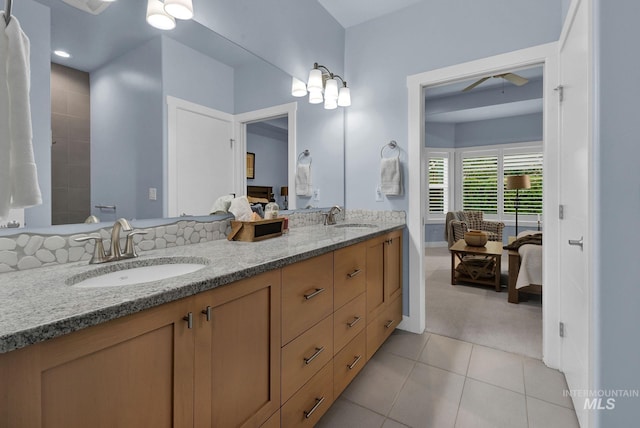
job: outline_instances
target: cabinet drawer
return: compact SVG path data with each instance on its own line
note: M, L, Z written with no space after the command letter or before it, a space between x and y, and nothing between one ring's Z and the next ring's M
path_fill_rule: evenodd
M281 414L279 409L275 414L273 414L262 426L261 424L261 428L280 428L281 424Z
M282 365L281 369L282 377L282 404L286 401L323 366L333 358L333 317L329 316L288 344L282 350Z
M366 335L365 331L361 331L354 339L345 346L343 350L338 353L334 358L334 397L338 397L342 392L366 364Z
M359 333L364 330L366 323L366 293L362 294L349 302L334 313L334 352L337 353Z
M306 330L333 312L333 254L329 253L321 256L287 266L282 269L282 345L286 344Z
M330 361L314 376L281 408L281 415L282 427L313 427L330 407L333 402L333 365Z
M334 308L339 308L346 303L350 301L355 297L365 291L366 285L366 274L365 270L366 260L366 245L363 243L344 248L334 251Z
M388 305L386 307L382 313L367 325L366 333L367 337L367 359L370 359L373 355L398 325L402 319L402 297L401 295Z

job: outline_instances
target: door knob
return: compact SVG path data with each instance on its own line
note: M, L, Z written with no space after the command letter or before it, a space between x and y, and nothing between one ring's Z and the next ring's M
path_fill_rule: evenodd
M583 249L583 237L582 237L578 240L568 240L569 245L574 246L579 246L582 251Z

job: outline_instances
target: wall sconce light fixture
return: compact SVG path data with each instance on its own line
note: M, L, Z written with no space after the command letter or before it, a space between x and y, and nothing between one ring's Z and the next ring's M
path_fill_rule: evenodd
M164 2L160 0L148 0L146 19L149 25L162 30L172 30L176 25L175 19L188 20L193 18L193 9L192 0L164 0Z
M309 94L309 102L312 104L318 104L324 102L324 109L334 109L339 106L346 107L351 105L350 88L347 87L347 83L341 76L334 74L325 66L314 63L314 68L310 71L307 84L293 76L292 83L292 95L296 97L302 97Z

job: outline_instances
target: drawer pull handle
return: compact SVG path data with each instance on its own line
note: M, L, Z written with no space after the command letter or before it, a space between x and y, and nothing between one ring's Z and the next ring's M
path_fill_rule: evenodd
M211 306L207 306L206 309L205 309L200 312L206 316L206 321L210 321L212 316L212 308Z
M391 328L391 327L395 322L395 320L390 320L386 323L388 324L385 324L385 328Z
M305 364L309 364L323 352L325 348L323 347L319 347L321 348L315 348L315 351L313 355L307 358L306 357L304 358Z
M194 313L190 312L184 317L183 316L183 320L187 322L187 325L188 329L192 329L193 327L193 314Z
M325 398L326 397L322 397L320 398L316 398L316 402L314 406L308 411L304 411L305 418L307 419L311 417L312 415L323 402L324 402Z
M305 294L304 296L306 300L309 300L316 296L325 291L325 289L323 288L317 288L315 291L309 294Z
M349 328L350 328L356 325L361 319L361 317L357 316L356 316L354 320L352 322L348 323L347 324Z
M349 370L352 370L358 363L361 359L361 355L359 355L355 357L355 359L352 364L348 365L347 366Z
M361 269L357 269L352 272L346 275L350 278L352 278L356 276L361 273Z

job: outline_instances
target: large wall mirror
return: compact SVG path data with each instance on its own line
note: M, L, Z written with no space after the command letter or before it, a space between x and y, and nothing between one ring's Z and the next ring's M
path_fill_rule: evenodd
M290 96L291 76L200 24L196 21L178 21L175 30L161 32L145 23L146 1L80 2L90 9L95 2L105 8L98 15L80 10L61 0L21 0L13 10L32 42L32 79L37 78L42 58L33 59L38 50L38 41L50 34L38 34L33 23L50 15L51 109L32 108L34 124L45 114L51 114L50 156L39 155L43 150L43 141L34 139L37 163L50 163L39 168L40 180L47 206L25 209L26 228L83 222L86 217L94 215L104 222L111 222L116 218L143 219L169 217L167 196L171 158L167 148L174 132L170 127L169 98L231 117L295 102L295 148L287 147L289 153L309 150L313 159L313 179L320 198L296 197L294 188L287 192L289 204L300 208L344 204L344 113L342 109L329 111ZM212 205L219 193L243 193L247 185L272 187L277 200L281 196L284 177L292 177L297 156L288 153L285 162L273 158L287 152L282 147L292 144L286 137L287 120L280 115L262 118L232 129L232 138L225 137L225 145L243 143L234 148L233 168L220 168L218 156L227 156L222 149L206 153L194 168L207 170L193 194L202 196L205 206ZM177 123L196 134L195 140L214 139L210 126L177 114ZM246 182L246 150L256 153L254 178ZM227 178L233 183L226 190L207 191ZM72 56L60 59L51 53L62 48ZM176 146L183 148L189 143L177 133ZM40 216L29 216L29 210L39 210ZM256 148L256 144L273 144L273 149L263 146ZM207 214L202 212L184 212L193 215ZM247 134L257 134L260 138L250 138ZM198 170L191 174L198 180Z

